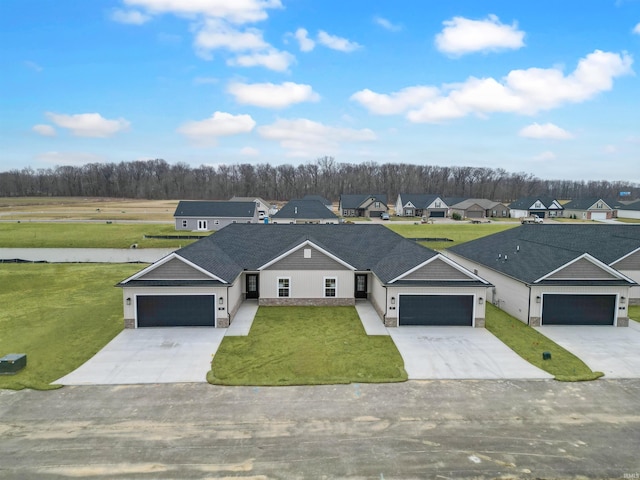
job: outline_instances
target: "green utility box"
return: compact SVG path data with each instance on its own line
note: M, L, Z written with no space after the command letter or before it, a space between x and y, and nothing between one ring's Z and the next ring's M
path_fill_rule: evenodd
M25 367L27 363L27 358L26 354L8 354L1 358L0 359L0 375L11 375L15 374Z

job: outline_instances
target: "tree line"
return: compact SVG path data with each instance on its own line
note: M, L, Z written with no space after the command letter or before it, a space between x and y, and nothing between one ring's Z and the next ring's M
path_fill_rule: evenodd
M281 201L301 197L307 194L318 194L336 202L342 194L370 193L387 194L389 201L394 201L399 193L427 193L450 197L486 198L504 202L530 196L548 196L559 199L571 199L589 197L616 198L620 192L631 192L630 200L640 197L640 185L621 181L544 180L528 173L480 167L450 167L396 163L339 163L332 157L322 157L313 162L296 165L286 164L274 166L266 163L207 166L192 167L184 163L170 164L162 159L113 163L93 163L80 166L58 166L46 169L23 168L0 173L0 196L78 196L153 199L185 199L226 200L234 196L254 196L273 201Z

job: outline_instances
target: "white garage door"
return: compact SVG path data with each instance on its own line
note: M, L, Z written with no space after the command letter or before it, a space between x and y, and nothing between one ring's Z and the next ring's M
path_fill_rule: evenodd
M592 212L591 215L591 220L605 220L607 219L607 215L606 212Z

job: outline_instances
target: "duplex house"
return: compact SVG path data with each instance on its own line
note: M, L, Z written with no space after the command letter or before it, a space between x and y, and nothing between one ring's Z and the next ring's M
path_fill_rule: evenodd
M383 194L346 194L340 195L340 211L343 217L379 217L384 213L388 213L387 196Z
M201 231L216 231L221 229L228 225L235 223L257 223L259 220L258 209L256 203L252 201L180 201L174 213L175 226L175 230Z
M489 298L493 303L520 320L533 326L548 325L628 325L628 304L640 303L639 283L640 279L640 225L525 225L452 247L446 251L449 257L494 284Z
M447 199L447 203L449 204L449 215L456 213L465 218L472 218L509 217L510 213L509 207L502 203L486 199L480 199L468 198L454 203Z
M354 305L357 300L370 302L388 327L418 325L443 325L484 326L485 301L490 283L441 254L421 246L380 225L263 225L235 224L172 253L121 282L123 293L125 326L131 328L161 326L206 326L228 327L243 301L256 301L261 305L303 305L336 306Z
M542 218L551 217L562 217L564 209L558 200L550 197L524 197L526 198L521 198L509 204L510 214L511 218L520 218L530 216L538 216Z
M594 197L588 198L578 198L563 205L564 209L564 216L569 217L580 218L584 220L609 220L618 216L618 209L622 205L618 200L612 199L606 199Z
M424 216L429 217L443 218L447 216L448 206L443 198L437 195L421 194L401 194L398 195L395 207L396 215L401 216L413 217L415 216L420 217Z
M271 222L277 224L316 224L339 223L339 218L320 201L316 200L302 199L294 199L285 204L278 212L271 217Z

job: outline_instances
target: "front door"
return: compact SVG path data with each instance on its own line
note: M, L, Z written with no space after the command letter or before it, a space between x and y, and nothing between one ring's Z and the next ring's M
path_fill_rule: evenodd
M255 299L259 298L258 279L258 274L246 274L246 299Z
M355 298L367 298L367 274L355 274Z

